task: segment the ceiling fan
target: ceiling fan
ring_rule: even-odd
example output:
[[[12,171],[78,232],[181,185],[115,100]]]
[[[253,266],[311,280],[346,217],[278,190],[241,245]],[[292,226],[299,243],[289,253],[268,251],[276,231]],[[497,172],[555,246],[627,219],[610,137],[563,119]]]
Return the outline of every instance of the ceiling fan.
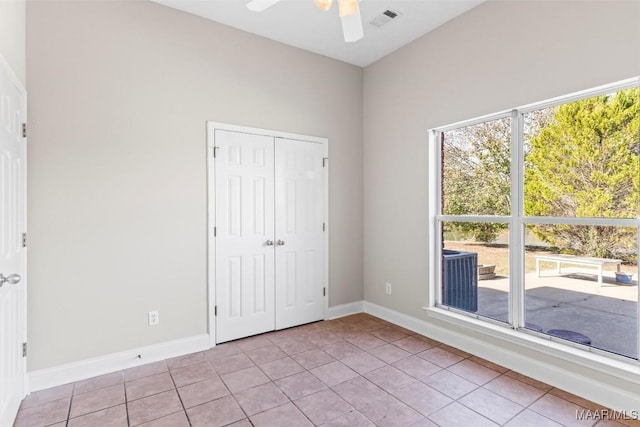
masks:
[[[359,6],[359,0],[338,0],[339,14],[341,20],[344,38],[345,42],[354,42],[363,38],[363,29]],[[246,5],[249,10],[256,12],[261,12],[279,2],[281,0],[252,0]],[[315,5],[321,10],[326,11],[330,9],[333,0],[313,0]]]

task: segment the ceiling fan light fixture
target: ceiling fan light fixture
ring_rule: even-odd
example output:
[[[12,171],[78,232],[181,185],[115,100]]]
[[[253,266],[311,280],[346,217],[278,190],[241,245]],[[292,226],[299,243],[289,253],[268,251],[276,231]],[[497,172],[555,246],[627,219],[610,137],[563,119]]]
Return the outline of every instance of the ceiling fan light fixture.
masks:
[[[338,0],[339,12],[345,42],[356,42],[364,37],[362,21],[359,6],[359,0]],[[280,1],[281,0],[252,0],[245,4],[249,10],[256,12],[261,12]],[[331,6],[333,0],[314,0],[315,5],[320,9],[324,11],[328,10]]]
[[[358,0],[338,0],[339,10],[339,15],[341,18],[346,16],[353,15],[357,13],[359,16],[359,11]]]
[[[333,0],[314,0],[314,4],[315,4],[317,8],[323,11],[327,11],[330,9]]]

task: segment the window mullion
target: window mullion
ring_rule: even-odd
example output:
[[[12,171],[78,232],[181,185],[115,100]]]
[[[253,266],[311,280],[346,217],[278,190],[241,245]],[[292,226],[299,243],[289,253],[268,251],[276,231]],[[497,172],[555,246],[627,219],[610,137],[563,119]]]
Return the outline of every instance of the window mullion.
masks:
[[[442,221],[440,218],[442,214],[442,161],[441,138],[442,133],[438,130],[433,130],[429,136],[429,144],[428,154],[431,167],[430,170],[430,182],[435,183],[435,187],[428,189],[431,194],[428,194],[430,218],[430,225],[429,234],[432,240],[427,242],[430,250],[433,250],[434,254],[430,259],[429,267],[430,287],[428,305],[433,308],[441,302],[441,290],[442,270],[441,272],[442,248],[443,244],[441,231],[442,227]],[[435,248],[432,246],[435,241]]]
[[[604,217],[602,218],[580,217],[524,217],[523,222],[527,224],[556,224],[579,225],[604,226],[614,226],[633,227],[637,226],[638,220],[637,218],[608,218]]]
[[[511,124],[511,214],[509,236],[510,256],[509,260],[510,264],[509,320],[510,325],[515,328],[524,327],[524,275],[523,271],[524,255],[524,241],[522,221],[523,213],[523,150],[522,146],[523,132],[523,125],[522,114],[516,110],[513,110]]]
[[[439,219],[443,221],[468,222],[510,222],[511,216],[497,216],[477,215],[440,215]]]

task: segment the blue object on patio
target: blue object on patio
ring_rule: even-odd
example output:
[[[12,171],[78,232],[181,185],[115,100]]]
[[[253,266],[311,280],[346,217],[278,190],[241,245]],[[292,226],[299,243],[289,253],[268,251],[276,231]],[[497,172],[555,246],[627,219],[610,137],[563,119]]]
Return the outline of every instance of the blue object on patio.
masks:
[[[442,301],[445,305],[467,311],[473,312],[477,311],[478,301],[477,263],[477,253],[471,252],[449,250],[443,249]]]
[[[559,329],[553,329],[548,331],[547,330],[547,334],[561,338],[571,341],[586,345],[590,345],[592,340],[588,337],[580,333],[572,331]]]
[[[616,282],[626,284],[631,284],[632,282],[632,276],[633,275],[622,272],[617,272],[615,273],[616,277]]]

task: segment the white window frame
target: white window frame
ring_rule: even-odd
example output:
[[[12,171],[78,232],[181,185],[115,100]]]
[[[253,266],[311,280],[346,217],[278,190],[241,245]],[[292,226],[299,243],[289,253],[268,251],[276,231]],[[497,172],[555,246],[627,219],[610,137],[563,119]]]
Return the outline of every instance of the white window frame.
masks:
[[[537,343],[559,357],[576,356],[575,349],[590,362],[603,359],[616,359],[636,367],[640,367],[640,300],[637,304],[638,360],[607,351],[575,343],[524,328],[525,305],[524,252],[524,230],[526,224],[557,224],[619,226],[635,227],[638,231],[638,248],[640,248],[640,218],[583,218],[561,217],[536,217],[524,216],[524,157],[522,141],[524,114],[541,109],[640,86],[640,78],[636,77],[540,102],[533,103],[507,111],[500,112],[435,128],[429,130],[428,151],[428,213],[429,293],[426,310],[429,315],[480,330],[504,339],[511,339],[515,342]],[[442,201],[441,184],[442,171],[440,133],[499,119],[511,116],[511,216],[443,215],[441,211]],[[441,271],[442,249],[441,223],[447,221],[478,222],[503,222],[509,224],[509,263],[510,269],[509,310],[508,323],[502,322],[441,304]],[[638,264],[637,277],[640,277],[640,262]]]

